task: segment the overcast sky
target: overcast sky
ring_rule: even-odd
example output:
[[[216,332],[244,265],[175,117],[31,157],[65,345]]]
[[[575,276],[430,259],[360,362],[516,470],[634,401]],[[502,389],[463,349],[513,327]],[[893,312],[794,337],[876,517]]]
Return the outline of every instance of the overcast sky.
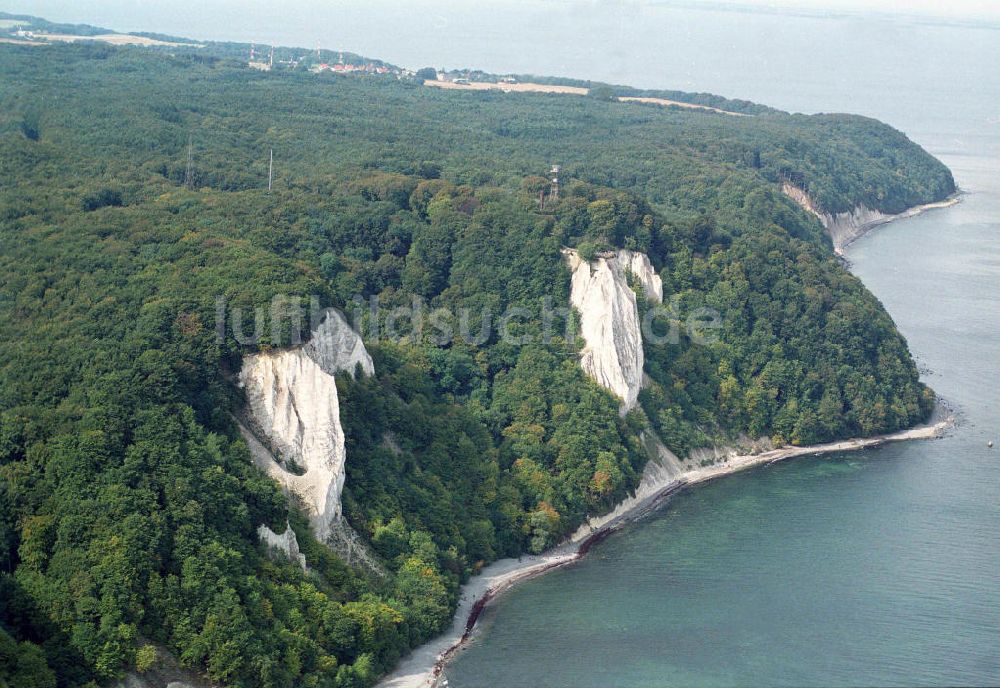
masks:
[[[741,4],[747,4],[773,6],[794,6],[820,9],[827,8],[844,9],[854,11],[874,11],[911,14],[915,13],[928,14],[958,18],[975,18],[979,17],[1000,18],[1000,3],[995,0],[801,0],[776,2],[772,0],[740,0]]]
[[[264,5],[272,8],[281,7],[293,12],[308,11],[310,6],[328,9],[338,6],[358,8],[367,5],[392,5],[368,0],[240,0],[0,0],[0,9],[76,21],[89,14],[106,17],[108,9],[117,14],[131,10],[142,14],[154,7],[158,9],[169,7],[181,12],[207,8],[228,9],[241,8],[249,13]],[[535,0],[541,3],[579,4],[584,5],[621,3],[627,5],[650,2],[661,2],[665,4],[748,5],[773,8],[826,9],[928,14],[957,18],[983,18],[1000,19],[1000,3],[996,0]],[[397,7],[413,11],[423,5],[438,8],[449,3],[440,1],[398,0]],[[518,4],[518,0],[484,0],[481,5],[497,6]]]
[[[989,17],[994,18],[1000,17],[1000,3],[996,0],[734,0],[734,4],[758,5],[772,7],[796,7],[814,9],[833,9],[857,11],[873,11],[910,14],[919,13],[961,18]],[[698,3],[718,2],[718,0],[691,0]]]

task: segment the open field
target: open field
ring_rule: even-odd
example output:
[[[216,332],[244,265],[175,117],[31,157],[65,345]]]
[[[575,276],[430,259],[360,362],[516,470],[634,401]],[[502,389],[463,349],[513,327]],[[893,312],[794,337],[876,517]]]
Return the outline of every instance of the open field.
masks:
[[[25,40],[6,38],[0,38],[0,43],[7,44],[38,46],[43,45],[42,43],[29,41]]]
[[[675,106],[683,108],[705,110],[727,115],[734,116],[744,117],[749,115],[741,113],[732,112],[709,106],[691,103],[651,97],[630,97],[622,96],[617,99],[622,102],[636,102],[654,104],[665,106]]]
[[[587,88],[533,83],[512,83],[472,82],[468,84],[459,84],[449,81],[424,81],[425,85],[446,89],[479,91],[486,90],[499,90],[505,92],[527,92],[554,93],[578,95],[585,95],[589,92]]]
[[[504,92],[523,92],[552,93],[576,95],[587,95],[589,89],[580,87],[533,83],[515,83],[471,82],[467,84],[458,84],[451,81],[428,81],[424,81],[424,85],[445,89],[475,91],[498,90]],[[622,102],[636,102],[669,106],[675,106],[690,109],[709,111],[734,116],[748,116],[741,113],[732,112],[709,106],[652,97],[623,97],[617,99]]]
[[[114,45],[164,46],[175,47],[202,47],[197,44],[162,41],[142,36],[137,36],[125,34],[105,34],[90,36],[59,34],[36,34],[36,38],[52,41],[65,42],[94,41],[104,42]]]

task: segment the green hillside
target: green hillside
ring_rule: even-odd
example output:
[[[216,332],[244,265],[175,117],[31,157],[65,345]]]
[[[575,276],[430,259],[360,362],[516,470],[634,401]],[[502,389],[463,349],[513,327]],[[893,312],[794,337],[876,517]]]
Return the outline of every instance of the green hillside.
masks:
[[[744,434],[798,444],[898,430],[925,419],[933,405],[900,334],[877,300],[836,260],[821,224],[780,193],[783,179],[797,182],[829,213],[865,205],[888,212],[944,198],[955,190],[949,171],[899,132],[873,120],[845,115],[797,116],[745,104],[746,118],[571,96],[441,91],[395,77],[315,75],[302,70],[260,72],[207,51],[152,51],[96,45],[0,46],[0,575],[0,686],[77,686],[106,681],[148,660],[148,644],[164,645],[184,663],[226,686],[368,686],[409,649],[448,626],[460,583],[489,560],[547,548],[634,489],[645,461],[637,433],[650,425],[678,455]],[[233,420],[242,402],[231,377],[246,352],[287,344],[287,328],[271,335],[269,308],[275,294],[353,312],[378,296],[382,323],[395,306],[468,311],[474,333],[487,313],[526,308],[513,343],[496,330],[482,343],[411,332],[402,341],[368,340],[377,374],[369,379],[338,379],[348,450],[344,513],[386,565],[387,578],[350,568],[311,537],[304,515],[289,514],[312,570],[270,560],[255,536],[260,522],[280,531],[290,509],[276,485],[254,469]],[[681,313],[714,308],[723,324],[714,343],[676,342],[646,349],[648,385],[639,410],[619,418],[618,401],[580,372],[576,339],[541,338],[541,304],[567,305],[570,280],[559,251],[568,245],[587,253],[621,246],[647,252]],[[218,296],[227,308],[262,309],[263,339],[251,347],[215,334]],[[552,164],[562,165],[560,198],[539,203]],[[274,150],[274,185],[267,192],[268,156]]]

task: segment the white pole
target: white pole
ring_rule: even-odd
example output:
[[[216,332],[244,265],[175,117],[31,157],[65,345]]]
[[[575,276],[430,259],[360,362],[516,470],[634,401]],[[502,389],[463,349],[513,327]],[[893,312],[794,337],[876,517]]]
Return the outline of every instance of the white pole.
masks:
[[[269,169],[268,182],[268,191],[270,192],[272,188],[273,174],[273,147],[270,151]]]
[[[187,164],[185,178],[185,187],[189,189],[193,188],[193,134],[189,134],[189,138],[187,156]]]

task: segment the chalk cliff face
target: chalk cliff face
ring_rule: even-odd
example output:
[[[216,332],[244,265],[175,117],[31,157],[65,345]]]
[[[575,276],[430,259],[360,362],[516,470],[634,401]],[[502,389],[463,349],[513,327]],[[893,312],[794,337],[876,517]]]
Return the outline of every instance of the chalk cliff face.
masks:
[[[663,299],[662,280],[656,273],[647,255],[643,253],[622,249],[617,252],[615,259],[625,272],[631,273],[641,284],[647,299],[655,303],[662,303]]]
[[[863,204],[856,207],[853,211],[833,214],[823,212],[817,208],[812,200],[803,189],[786,182],[783,186],[783,192],[806,210],[816,216],[828,231],[833,242],[835,250],[838,254],[842,254],[844,249],[851,243],[872,228],[890,221],[896,217],[868,208]]]
[[[330,308],[303,348],[310,357],[327,373],[332,375],[342,371],[350,373],[353,377],[358,364],[366,376],[374,374],[373,362],[365,347],[361,338],[338,311]]]
[[[273,450],[273,456],[257,453],[255,457],[259,466],[299,498],[310,515],[314,531],[322,542],[329,534],[330,522],[340,517],[340,495],[344,478],[344,438],[339,416],[339,406],[334,377],[326,373],[301,349],[290,351],[256,354],[245,359],[240,375],[240,381],[245,390],[250,416]]]
[[[271,530],[268,526],[262,524],[258,528],[258,536],[267,546],[281,552],[290,560],[298,564],[303,570],[307,570],[307,564],[305,556],[301,554],[296,536],[290,525],[286,521],[286,530],[280,535]]]
[[[340,497],[344,482],[345,451],[339,404],[334,374],[343,370],[353,374],[358,366],[367,374],[373,373],[373,364],[361,340],[338,312],[331,309],[306,345],[292,350],[259,353],[245,357],[238,381],[245,391],[249,418],[260,440],[245,427],[244,432],[255,463],[299,499],[309,514],[313,530],[319,540],[327,542],[333,526],[341,517]]]
[[[581,314],[581,333],[586,344],[581,354],[581,366],[589,376],[623,400],[622,411],[626,412],[635,407],[642,384],[644,359],[640,322],[635,294],[628,284],[627,274],[632,274],[638,279],[647,298],[657,303],[662,302],[662,283],[645,254],[624,250],[602,255],[592,262],[583,261],[576,251],[567,249],[564,254],[572,272],[571,291],[571,303]]]

